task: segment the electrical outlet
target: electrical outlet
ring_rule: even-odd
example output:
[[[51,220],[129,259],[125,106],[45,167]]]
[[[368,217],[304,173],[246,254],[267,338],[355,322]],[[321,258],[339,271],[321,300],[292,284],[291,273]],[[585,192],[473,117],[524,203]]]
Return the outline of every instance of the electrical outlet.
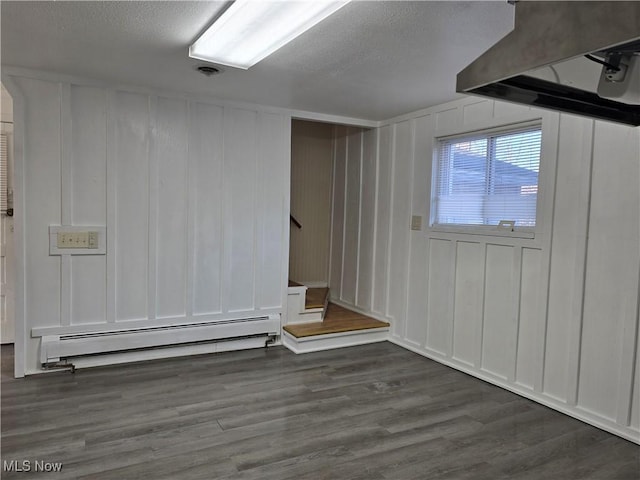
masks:
[[[81,226],[65,225],[49,225],[49,255],[106,255],[106,227],[102,226],[89,226],[85,225]]]
[[[57,247],[61,248],[86,249],[88,248],[97,249],[97,232],[58,232],[57,237]]]

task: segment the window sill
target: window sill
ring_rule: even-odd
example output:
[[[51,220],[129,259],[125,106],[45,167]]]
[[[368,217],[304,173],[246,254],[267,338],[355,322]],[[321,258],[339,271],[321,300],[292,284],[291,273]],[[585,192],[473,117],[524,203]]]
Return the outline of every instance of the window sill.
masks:
[[[524,227],[514,229],[500,228],[496,226],[482,225],[433,225],[428,228],[428,232],[453,234],[474,235],[493,237],[504,237],[530,239],[535,239],[535,228],[533,227],[528,228]]]

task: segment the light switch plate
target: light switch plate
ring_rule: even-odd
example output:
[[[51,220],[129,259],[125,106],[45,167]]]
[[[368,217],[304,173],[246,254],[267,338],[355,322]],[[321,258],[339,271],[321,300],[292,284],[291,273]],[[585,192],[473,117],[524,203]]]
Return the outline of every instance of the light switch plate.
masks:
[[[413,215],[412,217],[411,224],[411,230],[418,231],[422,230],[422,216],[417,215]]]
[[[69,226],[51,225],[49,228],[49,239],[50,255],[102,255],[106,254],[106,227],[102,226]]]

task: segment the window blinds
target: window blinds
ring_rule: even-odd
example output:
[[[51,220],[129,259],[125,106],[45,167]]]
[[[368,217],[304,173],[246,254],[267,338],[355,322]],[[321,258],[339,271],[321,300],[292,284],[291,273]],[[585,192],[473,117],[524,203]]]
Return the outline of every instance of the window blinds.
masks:
[[[489,134],[453,138],[439,141],[435,184],[434,213],[434,224],[475,225],[497,225],[501,220],[514,221],[516,226],[535,226],[541,142],[541,128],[537,126]]]
[[[3,134],[0,134],[0,210],[4,215],[7,211],[8,207],[8,142],[7,135]]]

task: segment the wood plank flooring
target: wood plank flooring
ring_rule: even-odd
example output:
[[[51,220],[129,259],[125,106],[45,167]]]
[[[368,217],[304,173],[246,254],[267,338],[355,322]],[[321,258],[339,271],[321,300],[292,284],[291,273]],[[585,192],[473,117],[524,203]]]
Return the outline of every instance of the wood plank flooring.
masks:
[[[299,356],[278,347],[81,370],[74,373],[54,373],[19,379],[11,378],[13,349],[2,346],[1,436],[3,461],[41,460],[64,463],[61,473],[2,473],[2,479],[104,479],[329,480],[478,479],[638,480],[640,447],[528,400],[385,342]]]
[[[288,325],[284,327],[287,332],[298,338],[319,335],[337,333],[360,330],[389,327],[389,323],[380,321],[331,303],[329,303],[327,311],[324,320],[321,322]]]

